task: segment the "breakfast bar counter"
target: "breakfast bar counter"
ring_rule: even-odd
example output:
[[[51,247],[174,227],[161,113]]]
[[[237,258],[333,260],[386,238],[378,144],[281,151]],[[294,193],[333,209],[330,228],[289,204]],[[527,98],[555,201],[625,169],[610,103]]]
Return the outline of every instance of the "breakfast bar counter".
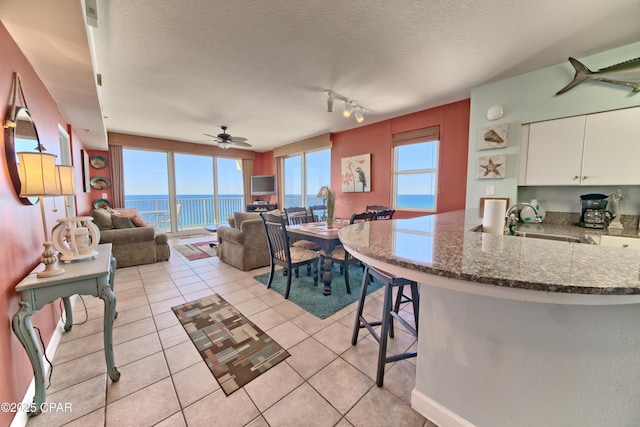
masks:
[[[640,413],[640,251],[527,237],[492,235],[474,231],[483,221],[477,208],[405,220],[379,221],[355,224],[341,229],[339,236],[346,249],[363,262],[420,283],[420,310],[416,383],[412,396],[412,407],[438,425],[491,426],[535,425],[637,425]],[[536,232],[568,235],[587,234],[598,235],[604,231],[535,223]]]

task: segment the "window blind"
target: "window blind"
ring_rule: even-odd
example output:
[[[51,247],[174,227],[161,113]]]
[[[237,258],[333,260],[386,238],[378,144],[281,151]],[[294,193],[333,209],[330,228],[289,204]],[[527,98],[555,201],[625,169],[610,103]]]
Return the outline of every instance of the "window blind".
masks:
[[[438,141],[440,138],[440,129],[439,125],[434,126],[397,133],[392,135],[392,147],[406,145],[423,142],[434,141]]]

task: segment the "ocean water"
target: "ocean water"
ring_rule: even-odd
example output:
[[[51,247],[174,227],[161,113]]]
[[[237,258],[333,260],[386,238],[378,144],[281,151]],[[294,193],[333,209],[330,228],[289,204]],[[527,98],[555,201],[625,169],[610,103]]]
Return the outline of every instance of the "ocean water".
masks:
[[[176,202],[179,206],[179,227],[199,227],[207,224],[226,223],[229,215],[235,212],[245,210],[244,199],[241,194],[227,194],[218,196],[219,206],[215,206],[213,195],[199,195],[177,195]],[[169,199],[168,195],[126,195],[125,200],[125,208],[136,208],[145,221],[156,224],[162,229],[168,229]],[[435,197],[431,195],[399,195],[397,209],[407,208],[412,209],[435,209]],[[285,207],[301,206],[302,202],[300,196],[288,195],[285,198]],[[323,200],[315,195],[307,195],[307,206],[323,205]]]

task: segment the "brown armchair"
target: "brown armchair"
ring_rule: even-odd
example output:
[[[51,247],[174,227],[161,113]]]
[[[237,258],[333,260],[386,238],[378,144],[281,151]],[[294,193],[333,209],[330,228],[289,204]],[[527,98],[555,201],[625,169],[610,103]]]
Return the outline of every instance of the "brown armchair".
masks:
[[[217,230],[218,246],[217,253],[220,260],[239,269],[244,271],[266,266],[270,265],[270,257],[268,244],[264,225],[259,213],[250,213],[236,212],[230,220],[230,226],[220,226]]]

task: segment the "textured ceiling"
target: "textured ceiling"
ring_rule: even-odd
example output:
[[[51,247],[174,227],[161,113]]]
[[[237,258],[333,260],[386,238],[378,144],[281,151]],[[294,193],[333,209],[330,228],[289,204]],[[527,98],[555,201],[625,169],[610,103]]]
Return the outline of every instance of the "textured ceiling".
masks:
[[[106,129],[110,131],[206,143],[203,133],[218,134],[220,125],[229,125],[228,133],[247,138],[256,151],[267,151],[274,147],[327,132],[340,131],[469,97],[471,87],[567,61],[568,56],[581,57],[640,40],[640,0],[543,0],[535,1],[491,0],[391,0],[245,1],[220,1],[98,0],[98,28],[91,29],[85,45],[95,42],[95,71],[102,74],[103,84],[100,95]],[[326,88],[359,102],[369,110],[362,125],[341,116],[342,103],[337,101],[335,113],[326,113]],[[7,7],[0,7],[0,17],[5,23],[29,58],[47,55],[36,47],[24,48],[18,34],[19,21],[52,20],[36,9],[28,16],[7,12]],[[76,12],[59,18],[80,33],[84,30],[77,1],[64,1]],[[59,2],[4,0],[17,8],[24,3],[55,3]],[[86,46],[75,53],[91,65]],[[53,96],[59,101],[62,96],[52,89]]]

